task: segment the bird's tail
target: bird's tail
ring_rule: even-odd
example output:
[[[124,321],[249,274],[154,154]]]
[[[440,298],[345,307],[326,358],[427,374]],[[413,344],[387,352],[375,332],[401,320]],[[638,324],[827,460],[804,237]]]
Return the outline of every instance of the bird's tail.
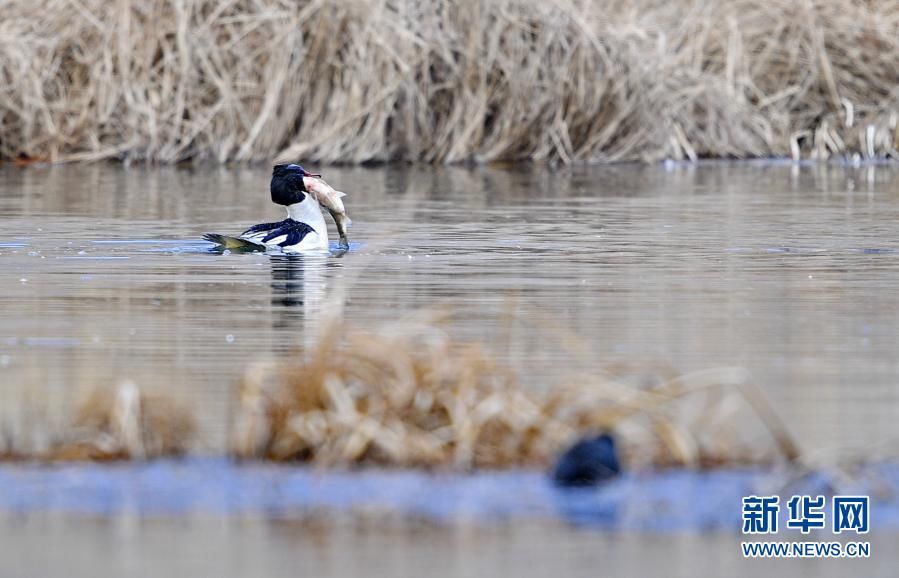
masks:
[[[212,233],[207,233],[202,237],[208,241],[214,243],[220,246],[224,249],[231,250],[257,251],[261,250],[263,251],[267,248],[261,244],[241,238]]]

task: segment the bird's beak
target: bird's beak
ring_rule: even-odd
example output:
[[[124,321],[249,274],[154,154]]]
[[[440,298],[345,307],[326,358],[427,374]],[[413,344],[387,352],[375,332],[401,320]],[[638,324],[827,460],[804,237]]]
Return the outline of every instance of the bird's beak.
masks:
[[[319,178],[323,175],[319,174],[317,174],[311,173],[307,171],[304,168],[303,173],[303,175],[307,177],[312,177]]]

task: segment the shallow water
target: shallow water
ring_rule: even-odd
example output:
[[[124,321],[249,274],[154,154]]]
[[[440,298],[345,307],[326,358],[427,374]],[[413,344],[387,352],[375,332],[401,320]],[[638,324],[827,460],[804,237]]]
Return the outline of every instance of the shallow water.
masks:
[[[380,522],[376,531],[353,524],[321,524],[251,517],[235,521],[199,516],[187,519],[125,517],[112,520],[102,518],[37,515],[24,518],[0,517],[0,575],[27,577],[64,576],[91,578],[99,576],[255,576],[278,577],[312,576],[431,577],[504,575],[522,577],[555,575],[569,577],[623,576],[714,577],[726,576],[805,577],[827,578],[854,575],[870,577],[895,577],[895,562],[885,555],[894,547],[896,535],[870,536],[872,558],[839,560],[744,560],[740,553],[740,538],[732,533],[690,534],[647,537],[633,534],[611,535],[566,528],[524,524],[494,528],[470,527],[437,528],[413,524],[396,527]]]
[[[232,233],[254,223],[281,217],[267,197],[267,168],[125,168],[116,166],[0,167],[0,288],[0,370],[5,427],[15,435],[40,437],[29,424],[63,414],[85,388],[129,377],[144,387],[173,391],[193,404],[203,427],[199,451],[222,450],[234,383],[249,361],[314,344],[324,310],[335,302],[355,326],[376,326],[438,303],[455,307],[455,333],[501,344],[497,351],[535,387],[548,387],[567,373],[605,363],[670,364],[680,372],[726,365],[747,367],[806,448],[864,447],[866,452],[899,434],[895,417],[899,404],[899,167],[798,166],[777,162],[763,163],[578,168],[549,172],[531,168],[325,168],[328,182],[347,192],[353,249],[343,256],[298,258],[212,253],[200,237],[205,231]],[[510,325],[504,321],[510,309],[520,317]]]

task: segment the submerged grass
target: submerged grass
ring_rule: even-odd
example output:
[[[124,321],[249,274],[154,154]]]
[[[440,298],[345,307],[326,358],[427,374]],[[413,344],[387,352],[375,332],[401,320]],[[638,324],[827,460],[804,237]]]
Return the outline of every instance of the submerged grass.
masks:
[[[174,162],[186,159],[267,160],[277,156],[327,162],[358,162],[400,160],[435,162],[522,160],[561,162],[768,156],[827,158],[831,156],[896,157],[899,146],[899,86],[895,64],[899,56],[899,0],[551,0],[305,0],[152,0],[147,2],[91,0],[0,0],[0,157],[59,161],[117,159]]]

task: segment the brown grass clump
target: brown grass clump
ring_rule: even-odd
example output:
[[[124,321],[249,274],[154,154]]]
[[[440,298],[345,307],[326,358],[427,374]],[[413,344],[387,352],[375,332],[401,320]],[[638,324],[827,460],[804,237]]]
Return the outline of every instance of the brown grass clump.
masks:
[[[308,0],[295,3],[282,0],[150,0],[145,2],[93,0],[0,0],[0,158],[83,160],[114,158],[168,162],[198,157],[217,161],[267,159],[277,156],[331,162],[403,160],[437,162],[473,160],[604,161],[708,157],[785,156],[823,158],[833,156],[896,157],[899,146],[899,86],[895,72],[899,53],[899,0],[612,0],[601,2],[570,0]]]
[[[89,460],[102,461],[131,459],[139,460],[183,455],[188,449],[195,432],[194,419],[187,410],[168,397],[144,393],[132,382],[127,381],[120,384],[115,390],[99,389],[93,391],[82,401],[71,426],[45,455],[34,457],[55,461]]]
[[[333,331],[306,360],[254,365],[241,380],[232,451],[237,457],[311,461],[326,465],[371,464],[402,467],[503,468],[518,466],[546,466],[571,442],[583,435],[616,428],[630,464],[710,466],[772,459],[770,442],[741,442],[739,413],[746,414],[747,404],[767,428],[781,454],[792,461],[799,453],[785,429],[755,389],[751,388],[740,370],[717,370],[634,385],[609,375],[591,376],[539,393],[525,389],[513,372],[501,366],[478,344],[454,342],[437,325],[423,324],[371,334],[359,332],[341,336]],[[685,412],[685,403],[700,406]]]

